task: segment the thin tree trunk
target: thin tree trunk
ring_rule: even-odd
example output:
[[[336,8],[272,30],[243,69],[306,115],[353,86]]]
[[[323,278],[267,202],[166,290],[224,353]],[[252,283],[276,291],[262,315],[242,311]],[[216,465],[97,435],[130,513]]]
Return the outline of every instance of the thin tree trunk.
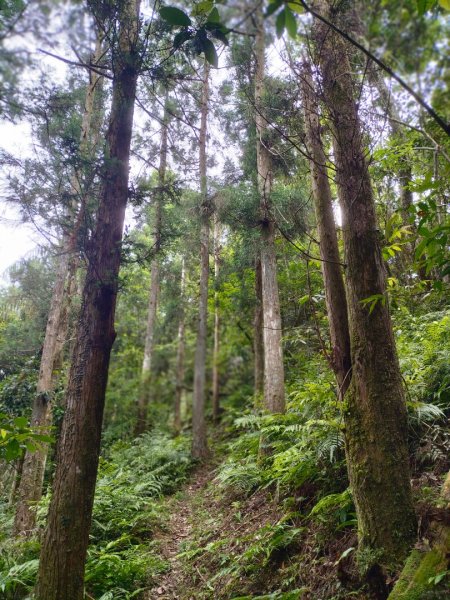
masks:
[[[214,276],[215,280],[214,303],[214,339],[213,360],[212,383],[212,397],[213,419],[215,423],[219,423],[220,415],[219,378],[220,377],[219,368],[220,333],[220,312],[219,301],[218,282],[220,266],[220,254],[221,250],[220,239],[220,227],[216,214],[214,221]]]
[[[396,566],[404,559],[415,536],[415,519],[411,495],[407,441],[407,417],[401,376],[389,312],[386,303],[386,279],[378,235],[374,199],[364,151],[363,138],[355,100],[350,65],[343,40],[324,25],[317,23],[313,30],[317,61],[321,68],[324,99],[332,124],[337,177],[343,220],[343,233],[347,266],[346,279],[352,361],[352,382],[347,392],[344,413],[346,436],[346,448],[350,480],[357,511],[361,565],[366,568],[369,579],[380,585],[379,598],[384,594],[380,565]],[[322,14],[329,15],[329,4],[324,0],[317,0],[315,4]],[[363,302],[371,297],[378,301],[372,311]]]
[[[193,417],[192,424],[193,433],[192,444],[192,454],[194,458],[204,458],[208,452],[207,443],[205,413],[206,352],[208,304],[209,254],[210,217],[211,210],[207,195],[207,176],[206,149],[209,94],[209,66],[205,60],[204,77],[201,102],[201,120],[199,136],[199,165],[201,204],[200,208],[201,214],[200,247],[200,287],[198,328],[194,369]]]
[[[88,252],[88,266],[83,292],[82,305],[76,342],[67,389],[67,404],[62,429],[59,453],[47,526],[42,546],[38,579],[35,595],[36,600],[82,600],[84,593],[84,568],[88,543],[98,464],[104,403],[111,348],[115,337],[114,322],[124,218],[128,194],[129,160],[139,56],[137,51],[139,0],[128,0],[120,5],[118,39],[113,50],[113,76],[111,112],[107,136],[102,189],[100,194],[96,225]]]
[[[264,348],[263,325],[262,292],[261,260],[260,255],[255,258],[255,300],[254,323],[254,338],[253,342],[254,352],[254,377],[255,399],[258,409],[264,389]]]
[[[158,172],[158,191],[155,206],[154,252],[151,264],[151,280],[147,318],[147,322],[140,387],[140,393],[138,401],[138,411],[135,432],[136,436],[142,434],[147,428],[147,415],[151,392],[152,360],[154,349],[155,328],[157,316],[158,302],[160,287],[160,273],[159,254],[161,249],[162,207],[164,199],[164,189],[166,177],[168,142],[168,97],[166,92],[165,107],[161,132],[160,161]]]
[[[19,458],[15,460],[13,471],[12,483],[10,492],[9,497],[9,505],[11,506],[15,503],[22,475],[25,456],[23,452]]]
[[[255,37],[256,72],[255,77],[255,118],[257,138],[256,142],[258,190],[260,198],[261,226],[261,272],[263,309],[264,369],[264,407],[271,412],[278,413],[284,412],[285,408],[284,373],[281,319],[277,275],[277,268],[275,242],[276,230],[274,220],[271,213],[271,206],[270,197],[272,186],[272,178],[271,159],[265,140],[267,129],[267,123],[264,117],[263,101],[265,69],[265,37],[263,13],[261,4],[255,12],[256,31]]]
[[[317,98],[310,61],[304,60],[301,79],[306,138],[310,162],[311,181],[320,248],[321,268],[323,277],[332,351],[330,359],[332,369],[335,373],[339,389],[339,396],[342,400],[351,380],[350,338],[349,333],[346,296],[332,203],[332,197],[327,166],[327,158],[323,147],[320,130],[320,120],[318,110]]]
[[[185,370],[184,366],[185,358],[185,316],[184,301],[186,282],[186,274],[185,259],[183,256],[181,270],[180,297],[181,312],[179,317],[178,336],[178,343],[176,363],[176,384],[174,410],[174,429],[177,434],[181,431],[181,404],[184,387],[184,376]]]

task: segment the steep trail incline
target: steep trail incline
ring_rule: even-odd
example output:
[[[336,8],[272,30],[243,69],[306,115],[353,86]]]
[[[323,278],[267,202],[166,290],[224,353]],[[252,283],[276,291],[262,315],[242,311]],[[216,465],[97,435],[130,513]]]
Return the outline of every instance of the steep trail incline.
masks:
[[[196,508],[199,502],[198,497],[204,494],[209,482],[213,479],[217,462],[212,458],[207,462],[203,463],[194,471],[190,480],[181,493],[174,496],[166,503],[166,509],[171,513],[166,528],[158,534],[156,538],[159,543],[162,556],[170,565],[170,570],[161,576],[160,580],[147,592],[146,600],[154,600],[158,599],[165,600],[195,600],[196,596],[188,594],[188,590],[196,583],[188,580],[185,568],[178,555],[184,550],[183,546],[191,537],[193,530],[193,526],[197,519]]]

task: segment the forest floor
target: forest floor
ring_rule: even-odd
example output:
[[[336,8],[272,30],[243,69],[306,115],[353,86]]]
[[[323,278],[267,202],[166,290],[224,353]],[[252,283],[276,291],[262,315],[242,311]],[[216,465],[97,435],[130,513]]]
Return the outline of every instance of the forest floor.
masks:
[[[162,600],[178,600],[182,598],[197,600],[195,595],[189,596],[188,588],[192,586],[192,582],[186,581],[186,574],[184,566],[178,555],[183,551],[183,547],[190,538],[197,518],[196,509],[200,499],[213,476],[217,463],[212,459],[202,464],[192,473],[192,477],[183,490],[166,501],[165,511],[169,511],[169,517],[164,528],[159,531],[156,536],[162,556],[169,563],[169,570],[161,576],[160,580],[147,593],[146,600],[154,600],[158,598]]]
[[[355,600],[367,599],[367,595],[359,593],[357,584],[345,589],[337,574],[336,561],[345,549],[354,545],[356,538],[353,530],[338,536],[326,551],[318,550],[317,531],[309,531],[293,518],[293,514],[277,497],[266,490],[260,490],[247,497],[232,497],[220,491],[214,479],[220,459],[213,455],[209,460],[194,469],[189,480],[179,492],[162,501],[161,510],[166,516],[153,538],[168,566],[166,571],[154,579],[152,588],[146,592],[145,600],[207,600],[222,599],[247,600],[251,599],[270,600],[310,600],[322,597],[339,599],[351,597]]]

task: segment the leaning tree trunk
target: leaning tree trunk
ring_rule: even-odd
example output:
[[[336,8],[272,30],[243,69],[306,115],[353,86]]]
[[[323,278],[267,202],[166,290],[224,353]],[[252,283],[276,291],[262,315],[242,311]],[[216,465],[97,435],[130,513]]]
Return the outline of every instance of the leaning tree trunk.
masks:
[[[270,197],[272,186],[272,174],[270,153],[266,145],[267,122],[264,117],[263,97],[264,91],[265,63],[265,37],[263,13],[261,4],[255,12],[255,49],[256,61],[255,84],[255,120],[257,136],[256,144],[258,191],[260,200],[261,226],[261,247],[260,251],[261,265],[264,355],[264,404],[266,409],[275,413],[283,413],[285,408],[284,371],[282,341],[282,330],[277,275],[277,268],[275,242],[276,231],[275,224],[271,211],[271,204]]]
[[[324,282],[325,296],[329,325],[332,353],[330,358],[331,366],[336,376],[339,392],[339,399],[343,398],[351,380],[350,338],[349,333],[346,296],[332,203],[332,197],[327,166],[327,158],[322,144],[319,111],[316,92],[310,62],[305,59],[301,75],[301,83],[307,147],[309,156],[312,188],[320,248],[321,268]]]
[[[387,85],[382,72],[376,64],[364,55],[360,56],[364,62],[368,81],[378,92],[382,106],[389,120],[392,136],[400,142],[404,142],[404,135],[396,102]],[[346,30],[363,46],[367,44],[367,27],[362,16],[366,6],[359,0],[355,1],[347,5],[345,12],[340,17]],[[401,157],[397,177],[400,187],[400,209],[404,223],[409,224],[411,215],[409,210],[413,203],[413,194],[410,188],[412,181],[412,169],[411,160],[406,157]]]
[[[128,194],[129,160],[139,56],[137,48],[139,0],[127,0],[120,5],[118,39],[113,52],[113,76],[111,112],[106,141],[106,150],[103,171],[103,185],[100,195],[96,225],[88,250],[88,266],[83,292],[81,313],[67,389],[67,404],[61,434],[59,453],[47,526],[42,547],[37,587],[35,593],[36,600],[81,600],[84,596],[84,568],[88,543],[98,464],[104,403],[111,348],[115,337],[114,322],[124,218]]]
[[[200,289],[198,326],[194,370],[193,414],[192,427],[192,457],[197,458],[204,458],[208,452],[207,444],[205,412],[206,351],[207,335],[208,300],[209,256],[210,216],[211,209],[207,194],[207,164],[206,153],[207,123],[209,96],[209,66],[205,61],[204,77],[201,102],[201,120],[199,136],[199,168],[201,201],[200,210],[201,214],[200,245]]]
[[[352,360],[352,380],[344,406],[347,457],[350,480],[357,513],[361,564],[365,568],[370,579],[380,581],[380,565],[396,566],[404,559],[415,536],[415,519],[411,495],[407,441],[407,420],[405,400],[391,321],[386,300],[386,280],[379,242],[374,199],[364,151],[363,136],[357,110],[349,60],[344,41],[324,24],[317,22],[313,28],[316,58],[321,68],[323,92],[333,131],[337,181],[341,203],[345,252],[347,296]],[[321,13],[332,19],[327,1],[319,0],[314,4]],[[370,298],[376,302],[370,309],[365,302]]]
[[[181,310],[180,310],[178,330],[178,342],[176,362],[176,384],[175,391],[174,414],[174,429],[177,434],[181,431],[181,404],[184,387],[184,374],[185,370],[184,366],[185,360],[185,310],[184,306],[186,281],[186,273],[185,260],[183,256],[181,270],[180,299]]]
[[[151,390],[152,359],[154,350],[154,341],[160,283],[160,273],[159,254],[161,249],[162,207],[164,199],[167,164],[168,140],[168,97],[166,93],[164,112],[161,133],[160,158],[158,173],[158,192],[156,196],[155,210],[154,251],[150,272],[151,279],[144,350],[144,354],[142,366],[137,418],[135,430],[135,436],[142,434],[147,429],[147,416]]]
[[[69,182],[76,198],[70,210],[70,217],[74,220],[73,231],[65,236],[59,259],[45,333],[36,392],[32,407],[31,426],[47,431],[52,422],[51,401],[55,380],[54,368],[60,349],[67,332],[64,315],[68,299],[67,287],[70,269],[76,244],[78,221],[75,213],[80,209],[78,199],[82,196],[80,172],[75,171]],[[48,444],[42,444],[37,452],[26,451],[24,459],[22,475],[18,492],[18,501],[15,514],[14,531],[16,535],[31,535],[36,523],[36,503],[41,500],[45,468],[48,452]],[[101,76],[91,71],[86,92],[80,139],[80,154],[85,156],[89,147],[89,137],[94,108],[95,91]],[[98,37],[95,51],[92,58],[95,65],[100,60],[102,51],[101,39]]]
[[[214,221],[214,280],[215,284],[214,299],[214,338],[213,359],[212,382],[212,399],[213,419],[215,423],[218,423],[220,416],[220,410],[219,367],[220,333],[220,313],[218,284],[220,265],[220,254],[221,250],[220,239],[220,227],[216,214]]]

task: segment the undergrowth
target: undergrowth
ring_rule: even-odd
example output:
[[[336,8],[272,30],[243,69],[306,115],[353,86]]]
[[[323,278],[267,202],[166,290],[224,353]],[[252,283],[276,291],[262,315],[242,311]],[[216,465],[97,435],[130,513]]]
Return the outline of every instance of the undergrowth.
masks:
[[[119,443],[109,449],[107,458],[101,459],[96,491],[93,518],[85,577],[87,598],[98,600],[128,600],[138,597],[152,582],[154,578],[168,568],[166,561],[161,558],[157,542],[152,539],[155,528],[163,526],[164,514],[160,500],[162,496],[172,493],[184,483],[192,465],[187,438],[180,437],[173,439],[164,434],[152,432],[144,435],[131,444]],[[39,550],[38,536],[30,541],[14,541],[9,538],[13,515],[6,509],[2,517],[0,547],[0,591],[4,600],[22,600],[29,597],[37,575]],[[38,522],[42,528],[49,503],[48,496],[43,499],[38,508]]]

